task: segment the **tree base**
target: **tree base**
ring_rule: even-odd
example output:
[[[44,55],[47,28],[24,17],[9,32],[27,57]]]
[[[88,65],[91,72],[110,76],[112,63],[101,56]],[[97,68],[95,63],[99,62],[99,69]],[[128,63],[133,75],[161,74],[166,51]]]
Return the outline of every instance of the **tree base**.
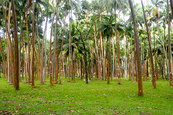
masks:
[[[31,86],[32,88],[36,88],[36,86]]]
[[[39,83],[39,85],[43,85],[45,83]]]
[[[10,85],[13,85],[13,83],[10,83]]]
[[[76,81],[71,81],[74,83],[76,83]]]
[[[68,80],[67,82],[72,82]]]
[[[53,86],[53,84],[50,84],[50,86]]]
[[[56,81],[54,81],[54,84],[58,84],[58,82]]]

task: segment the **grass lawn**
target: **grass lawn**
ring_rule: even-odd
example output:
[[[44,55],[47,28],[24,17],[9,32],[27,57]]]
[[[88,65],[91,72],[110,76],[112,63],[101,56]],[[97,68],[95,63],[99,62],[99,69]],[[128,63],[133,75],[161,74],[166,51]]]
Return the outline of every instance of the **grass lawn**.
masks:
[[[14,114],[30,114],[34,115],[36,114],[55,115],[53,114],[60,115],[71,114],[92,115],[96,114],[100,115],[104,114],[113,115],[117,114],[138,115],[140,114],[145,115],[173,115],[173,88],[169,87],[169,82],[161,79],[161,77],[156,83],[158,88],[154,89],[150,80],[143,82],[144,96],[138,96],[138,84],[131,81],[126,81],[125,79],[121,79],[121,85],[117,85],[117,80],[113,81],[108,84],[107,85],[106,81],[99,82],[96,80],[93,82],[89,81],[88,85],[79,78],[76,78],[76,83],[68,82],[66,78],[62,78],[62,85],[56,84],[55,83],[53,87],[49,86],[49,80],[42,85],[39,85],[39,81],[35,81],[36,88],[32,88],[27,84],[23,82],[20,82],[20,91],[15,91],[12,85],[10,85],[6,82],[4,78],[0,78],[0,114],[5,113],[3,112]]]

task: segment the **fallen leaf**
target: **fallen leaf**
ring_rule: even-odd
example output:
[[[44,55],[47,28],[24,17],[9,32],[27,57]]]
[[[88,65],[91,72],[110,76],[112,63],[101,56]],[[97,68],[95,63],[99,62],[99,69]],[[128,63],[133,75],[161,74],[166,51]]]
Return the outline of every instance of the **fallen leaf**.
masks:
[[[71,110],[71,112],[74,112],[74,110]]]

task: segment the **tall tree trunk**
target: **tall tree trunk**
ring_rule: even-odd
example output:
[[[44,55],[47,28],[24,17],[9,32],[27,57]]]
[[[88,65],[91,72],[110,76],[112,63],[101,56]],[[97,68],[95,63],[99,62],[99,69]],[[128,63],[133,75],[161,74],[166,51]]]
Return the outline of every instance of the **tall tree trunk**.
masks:
[[[57,61],[58,63],[57,58],[58,58],[57,54],[58,56],[57,49],[57,41],[58,35],[57,37],[58,33],[57,35],[58,31],[57,32],[58,29],[58,25],[57,24],[58,18],[57,20],[58,16],[58,3],[56,9],[57,10],[56,13],[56,17],[55,30],[55,38],[54,51],[54,65],[55,65],[53,69],[54,69],[54,76],[55,76],[54,80],[54,84],[58,83],[57,79],[58,77],[58,72],[57,67],[58,69],[57,65],[58,67]]]
[[[8,81],[6,81],[11,83],[9,84],[13,84],[9,81],[13,81],[9,79],[12,78],[10,71],[10,67],[11,69],[10,64],[10,49],[9,45],[10,47],[9,40],[7,40],[7,50],[8,48],[7,53],[7,66],[8,70],[7,71],[7,75]],[[11,12],[11,1],[9,4],[8,17],[8,30],[10,30],[10,26]]]
[[[128,81],[127,68],[127,54],[126,49],[127,43],[127,39],[125,35],[125,32],[124,34],[125,46],[124,45],[125,49],[125,75],[126,81]]]
[[[64,40],[65,28],[65,24],[66,16],[67,16],[66,14],[64,21],[63,28],[62,41],[60,55],[60,61],[59,59],[60,63],[59,67],[60,69],[59,68],[60,71],[59,82],[61,85],[61,74],[62,76],[61,71],[62,66],[61,68],[62,64],[61,66],[62,62],[62,56],[63,44]],[[67,15],[67,12],[66,13]],[[69,69],[70,69],[70,68],[69,67]],[[69,74],[70,74],[70,73],[69,72]],[[69,79],[68,80],[69,82]]]
[[[101,76],[102,78],[102,66],[100,65],[102,65],[101,61],[102,63],[101,58],[102,54],[101,56],[102,52],[103,54],[102,49],[102,38],[101,31],[99,32],[100,40],[100,51],[99,64],[100,68],[99,66],[100,76],[100,82],[102,80]],[[100,15],[100,23],[101,21],[101,13]]]
[[[68,82],[70,82],[70,74],[71,60],[71,23],[70,18],[71,20],[71,15],[70,14],[71,14],[69,9],[69,68],[68,78]],[[68,1],[70,6],[71,3],[71,0]]]
[[[11,56],[10,56],[10,60],[11,60],[11,66],[13,64],[13,59],[15,59],[13,58],[14,56],[13,55],[12,43],[11,43],[10,32],[9,32],[9,29],[8,29],[7,22],[6,22],[6,17],[4,13],[4,8],[3,8],[3,0],[1,0],[1,6],[2,6],[2,14],[3,14],[3,18],[5,20],[5,29],[6,29],[7,35],[8,36],[9,46],[10,46],[10,54]],[[5,64],[4,66],[5,68],[4,68],[4,77],[6,77],[7,74],[7,72],[6,72],[6,62],[3,62],[3,64]],[[13,83],[13,80],[12,80],[12,75],[11,75],[11,81],[10,82],[11,84]],[[13,71],[13,68],[12,68],[12,71]],[[4,59],[5,59],[5,58]],[[13,67],[13,66],[12,66]]]
[[[150,51],[150,60],[151,64],[152,74],[153,80],[152,78],[152,83],[155,89],[156,87],[155,75],[154,70],[154,65],[152,52],[151,41],[151,37],[150,33],[147,22],[146,18],[143,4],[142,0],[141,0],[141,4],[143,9],[143,16],[144,14],[145,23],[147,31],[148,39]]]
[[[117,26],[116,15],[116,9],[115,11],[115,24],[116,34],[116,38],[117,52],[117,60],[118,64],[117,62],[118,66],[117,68],[118,74],[118,85],[122,84],[120,82],[120,64],[119,59],[120,61],[119,56],[119,39],[117,30]]]
[[[141,72],[142,74],[141,64],[140,53],[139,48],[138,33],[137,27],[135,13],[134,15],[133,5],[131,0],[129,0],[130,7],[133,19],[134,29],[135,40],[136,38],[135,42],[136,40],[136,46],[137,60],[138,75],[138,95],[143,95],[142,80]]]
[[[112,56],[113,60],[112,70],[113,68],[112,75],[112,82],[114,80],[115,70],[115,66],[116,68],[115,63],[115,54],[114,43],[114,39],[112,43],[113,49],[113,58]]]
[[[98,75],[98,79],[101,83],[101,77],[100,64],[98,50],[98,46],[96,38],[96,36],[95,32],[96,34],[95,29],[95,22],[94,25],[94,37],[96,50],[96,55],[97,61],[96,59],[97,63],[97,68],[98,72],[97,70]]]
[[[169,60],[169,68],[170,82],[170,86],[172,87],[173,86],[172,79],[171,65],[171,54],[172,56],[171,51],[171,46],[170,33],[170,23],[169,10],[169,4],[168,0],[167,1],[167,8],[168,22],[168,46]],[[172,7],[172,4],[171,5]]]
[[[40,67],[41,69],[40,64],[41,66],[40,61],[40,38],[38,30],[38,24],[37,26],[38,20],[38,15],[35,16],[37,16],[36,19],[36,31],[38,38],[38,53],[37,58],[38,62],[37,69],[37,80],[41,81],[41,79],[44,80],[41,78],[40,77]]]
[[[50,79],[50,86],[53,86],[52,81],[52,62],[51,49],[52,37],[52,33],[54,20],[56,9],[57,8],[55,8],[53,16],[51,28],[50,39],[50,47],[49,51],[50,49],[49,61],[49,65]],[[57,4],[56,3],[56,5],[57,5]]]
[[[29,41],[30,41],[29,37],[29,33],[28,20],[28,13],[26,13],[26,25],[27,33],[27,37],[28,51],[28,84],[30,84],[30,45]],[[27,12],[28,12],[28,11],[27,10]]]
[[[42,46],[41,52],[40,65],[41,69],[40,67],[40,83],[38,84],[43,84],[43,61],[44,63],[43,59],[43,55],[44,51],[43,52],[44,44],[45,35],[47,27],[48,15],[49,1],[50,0],[47,0],[47,13],[45,25],[43,33]],[[46,46],[46,43],[45,44]],[[46,52],[46,49],[45,50]],[[46,59],[46,56],[45,57]],[[45,63],[46,63],[46,62],[45,61]],[[45,69],[46,69],[46,68],[45,67]],[[45,81],[45,80],[44,79],[44,81]]]
[[[12,12],[13,16],[12,14],[13,20],[14,34],[15,48],[14,47],[15,51],[15,61],[14,65],[15,63],[15,67],[16,69],[15,68],[14,81],[14,88],[17,90],[19,90],[19,55],[18,42],[17,27],[16,13],[14,1],[12,0]]]
[[[33,5],[32,8],[33,6],[32,20],[32,82],[31,87],[33,88],[37,87],[34,85],[34,54],[35,46],[34,48],[35,38],[34,25],[35,21],[34,16],[34,9],[35,7],[34,2],[35,4],[34,0],[33,1]]]

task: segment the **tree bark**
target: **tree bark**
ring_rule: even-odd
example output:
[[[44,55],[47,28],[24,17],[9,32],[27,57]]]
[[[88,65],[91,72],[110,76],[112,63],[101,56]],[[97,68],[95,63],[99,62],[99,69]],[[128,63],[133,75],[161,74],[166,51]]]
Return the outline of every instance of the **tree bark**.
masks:
[[[152,83],[155,89],[156,87],[156,83],[155,79],[154,66],[153,57],[152,53],[151,40],[150,32],[148,26],[146,18],[143,4],[142,0],[141,0],[141,4],[143,9],[143,13],[145,21],[145,23],[147,31],[148,39],[150,51],[150,59],[152,72],[153,80],[152,78]]]
[[[51,49],[52,37],[52,33],[54,20],[56,9],[57,8],[55,8],[53,16],[51,28],[50,39],[50,47],[49,51],[50,49],[49,62],[49,70],[50,74],[49,72],[50,76],[50,86],[53,86],[52,81],[52,62]],[[56,3],[56,5],[57,5],[57,4]]]
[[[35,21],[34,16],[34,9],[35,7],[34,2],[35,4],[34,0],[33,1],[33,5],[32,8],[33,6],[32,20],[32,82],[31,87],[33,88],[37,87],[34,85],[34,54],[35,46],[34,48],[35,38],[34,25]]]
[[[43,33],[42,46],[41,52],[40,65],[41,66],[40,69],[40,83],[38,84],[43,84],[43,63],[44,63],[43,59],[43,55],[44,51],[43,52],[44,44],[45,35],[47,27],[48,15],[49,1],[50,0],[47,0],[47,13],[45,25]],[[45,44],[46,46],[46,43]],[[46,50],[45,49],[45,51],[46,51]],[[46,59],[46,56],[45,57]],[[46,63],[46,62],[45,61],[45,63]],[[46,69],[46,68],[45,67],[45,69]],[[45,82],[45,79],[44,80]]]
[[[173,86],[173,83],[172,83],[172,72],[171,72],[171,39],[170,39],[170,17],[169,17],[169,3],[168,0],[167,0],[167,15],[168,15],[168,53],[169,53],[169,75],[170,75],[170,85],[171,87]],[[171,6],[172,6],[172,3],[171,3]],[[172,1],[171,1],[172,2]]]
[[[19,90],[19,55],[18,42],[17,27],[16,12],[15,7],[14,0],[12,0],[12,12],[13,16],[12,14],[13,20],[14,34],[14,36],[15,48],[14,47],[15,51],[15,61],[14,65],[15,63],[15,67],[16,69],[15,68],[14,79],[14,88],[17,90]]]
[[[117,69],[118,73],[118,85],[122,84],[120,82],[120,64],[119,59],[120,61],[119,56],[119,39],[117,30],[117,26],[116,15],[116,9],[115,11],[115,24],[116,34],[116,38],[117,52],[117,57],[118,65]]]
[[[129,0],[130,7],[133,19],[134,29],[134,33],[136,41],[136,46],[137,60],[138,75],[138,95],[143,95],[142,80],[142,79],[141,72],[142,74],[141,64],[140,53],[139,48],[138,33],[137,27],[135,13],[134,15],[133,5],[131,0]]]

